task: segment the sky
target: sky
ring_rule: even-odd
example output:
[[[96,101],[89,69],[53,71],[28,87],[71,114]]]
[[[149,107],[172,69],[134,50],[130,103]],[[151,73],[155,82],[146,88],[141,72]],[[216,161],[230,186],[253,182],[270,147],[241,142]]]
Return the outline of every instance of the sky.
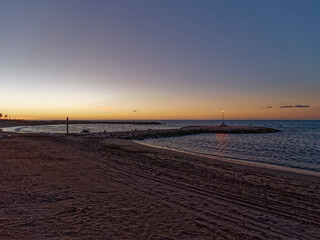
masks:
[[[0,113],[7,114],[13,118],[36,119],[83,119],[113,120],[120,119],[220,119],[222,109],[226,119],[320,119],[320,0],[181,0],[2,0],[0,8]]]

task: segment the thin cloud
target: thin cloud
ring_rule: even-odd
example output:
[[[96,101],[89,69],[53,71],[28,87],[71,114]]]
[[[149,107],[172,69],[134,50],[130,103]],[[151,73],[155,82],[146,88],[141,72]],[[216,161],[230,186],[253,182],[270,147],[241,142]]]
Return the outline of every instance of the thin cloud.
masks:
[[[107,106],[95,106],[94,108],[108,110],[112,110],[112,108]]]
[[[260,109],[272,109],[272,106],[267,106],[265,107],[260,107]]]
[[[307,105],[297,105],[294,107],[299,108],[309,108],[311,106]]]
[[[309,105],[283,105],[285,106],[280,106],[280,108],[308,108],[311,106]]]

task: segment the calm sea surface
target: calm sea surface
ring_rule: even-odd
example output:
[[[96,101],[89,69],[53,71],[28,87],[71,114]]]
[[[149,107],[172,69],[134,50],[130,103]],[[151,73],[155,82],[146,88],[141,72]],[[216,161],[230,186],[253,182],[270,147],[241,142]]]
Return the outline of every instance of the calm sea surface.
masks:
[[[177,137],[150,139],[144,140],[140,142],[157,146],[183,151],[206,155],[223,157],[234,160],[240,160],[270,164],[315,171],[320,172],[320,121],[251,121],[239,121],[231,120],[225,122],[229,125],[254,126],[272,127],[283,131],[279,133],[261,134],[202,134]],[[78,133],[84,128],[89,128],[92,132],[111,131],[122,131],[138,129],[147,129],[176,128],[193,125],[216,125],[220,123],[219,121],[160,121],[162,125],[131,125],[111,124],[70,125],[70,131]],[[35,126],[7,128],[6,131],[13,130],[23,132],[38,132],[61,133],[65,132],[65,125],[53,125],[49,126]]]

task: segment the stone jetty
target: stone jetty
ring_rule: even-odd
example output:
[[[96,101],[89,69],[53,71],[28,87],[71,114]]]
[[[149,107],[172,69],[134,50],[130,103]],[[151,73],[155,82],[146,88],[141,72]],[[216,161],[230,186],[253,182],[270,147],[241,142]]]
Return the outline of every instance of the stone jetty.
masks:
[[[231,134],[256,133],[271,133],[280,132],[280,130],[272,129],[273,128],[257,127],[235,126],[222,127],[220,126],[189,126],[176,129],[159,129],[137,130],[128,131],[110,132],[95,133],[81,134],[87,137],[115,138],[122,139],[131,139],[142,140],[148,138],[156,138],[169,137],[190,135],[194,134],[211,133]]]

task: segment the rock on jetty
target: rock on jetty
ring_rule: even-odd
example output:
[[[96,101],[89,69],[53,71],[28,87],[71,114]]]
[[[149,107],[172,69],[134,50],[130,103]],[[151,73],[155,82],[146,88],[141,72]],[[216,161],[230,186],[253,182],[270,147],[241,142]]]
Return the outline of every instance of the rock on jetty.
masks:
[[[131,139],[142,140],[148,138],[156,138],[169,137],[189,135],[195,134],[210,133],[236,134],[245,133],[269,133],[280,132],[280,130],[272,129],[273,128],[257,127],[231,126],[225,127],[215,126],[189,126],[176,129],[157,129],[139,130],[116,132],[112,132],[94,133],[86,134],[87,137],[95,137],[112,138]]]

